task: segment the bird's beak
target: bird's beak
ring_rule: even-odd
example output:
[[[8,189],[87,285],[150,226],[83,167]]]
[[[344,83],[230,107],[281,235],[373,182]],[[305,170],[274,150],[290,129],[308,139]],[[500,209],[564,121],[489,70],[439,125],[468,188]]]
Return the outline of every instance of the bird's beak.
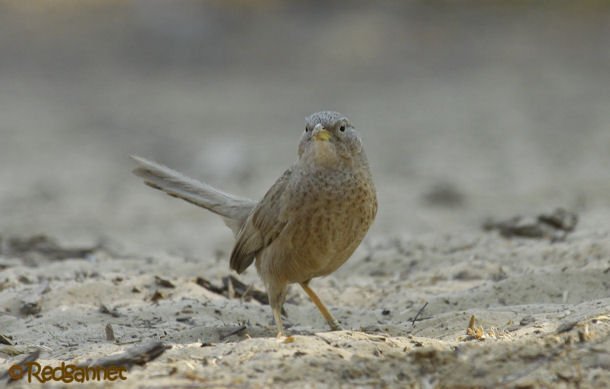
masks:
[[[332,136],[332,135],[329,131],[325,129],[319,124],[315,126],[313,133],[313,138],[317,141],[329,141]]]

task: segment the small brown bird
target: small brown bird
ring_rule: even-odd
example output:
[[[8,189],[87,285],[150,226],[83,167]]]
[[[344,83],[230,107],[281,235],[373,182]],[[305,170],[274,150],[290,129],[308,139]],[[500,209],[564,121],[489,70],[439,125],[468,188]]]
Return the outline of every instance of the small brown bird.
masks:
[[[298,160],[275,183],[259,203],[223,192],[204,183],[194,180],[166,167],[136,156],[132,157],[139,165],[134,171],[147,185],[207,209],[221,216],[237,238],[230,259],[230,268],[241,274],[256,260],[256,268],[266,288],[279,336],[284,334],[281,312],[289,283],[298,283],[318,308],[332,330],[337,330],[341,327],[308,284],[312,278],[328,275],[338,269],[351,255],[359,245],[373,221],[377,210],[376,193],[361,139],[348,119],[337,112],[324,111],[313,114],[306,118],[306,126],[298,146]]]

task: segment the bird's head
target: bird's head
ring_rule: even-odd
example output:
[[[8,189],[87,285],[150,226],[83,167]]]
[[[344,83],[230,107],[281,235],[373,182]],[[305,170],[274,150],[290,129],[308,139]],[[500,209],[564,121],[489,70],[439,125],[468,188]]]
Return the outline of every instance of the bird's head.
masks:
[[[334,164],[338,165],[343,163],[350,162],[355,158],[359,158],[362,153],[362,142],[360,137],[347,117],[337,112],[329,111],[322,111],[310,115],[306,119],[305,129],[299,144],[299,158],[305,158],[319,164],[331,166]]]

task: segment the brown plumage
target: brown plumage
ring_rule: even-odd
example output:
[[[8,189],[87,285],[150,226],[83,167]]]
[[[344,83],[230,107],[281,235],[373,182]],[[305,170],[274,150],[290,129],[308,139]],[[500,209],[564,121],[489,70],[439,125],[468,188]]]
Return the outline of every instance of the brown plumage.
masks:
[[[377,210],[376,194],[362,142],[347,118],[336,112],[323,111],[313,114],[306,119],[306,128],[300,141],[297,161],[275,183],[258,203],[225,193],[206,184],[189,178],[168,168],[139,157],[132,157],[140,165],[133,171],[150,186],[219,214],[236,235],[236,242],[230,257],[230,268],[241,274],[255,261],[257,270],[266,287],[279,335],[283,334],[283,325],[280,313],[289,283],[299,283],[318,308],[332,329],[340,329],[339,325],[309,286],[309,281],[313,278],[330,274],[340,267],[357,248],[373,221]]]

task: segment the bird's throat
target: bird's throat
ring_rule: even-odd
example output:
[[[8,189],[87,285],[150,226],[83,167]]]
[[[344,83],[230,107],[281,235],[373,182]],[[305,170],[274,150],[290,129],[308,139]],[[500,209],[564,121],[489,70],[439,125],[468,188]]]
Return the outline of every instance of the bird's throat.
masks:
[[[312,157],[315,164],[322,166],[336,166],[339,161],[339,157],[337,151],[335,147],[331,142],[327,141],[315,141],[312,145]]]

